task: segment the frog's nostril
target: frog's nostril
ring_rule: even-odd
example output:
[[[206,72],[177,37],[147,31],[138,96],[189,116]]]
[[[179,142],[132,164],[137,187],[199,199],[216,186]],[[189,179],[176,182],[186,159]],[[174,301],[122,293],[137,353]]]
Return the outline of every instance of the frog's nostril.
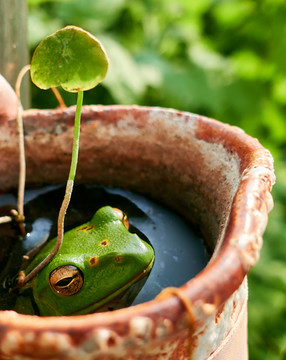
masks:
[[[117,255],[115,258],[116,263],[122,262],[123,260],[123,256],[121,255]]]

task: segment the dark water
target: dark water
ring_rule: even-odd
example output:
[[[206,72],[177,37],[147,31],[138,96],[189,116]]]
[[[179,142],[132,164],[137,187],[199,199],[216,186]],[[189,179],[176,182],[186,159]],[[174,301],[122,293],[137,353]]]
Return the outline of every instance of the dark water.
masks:
[[[201,238],[196,235],[188,223],[174,212],[140,195],[119,189],[113,189],[95,186],[85,186],[81,185],[75,187],[65,222],[65,229],[67,230],[90,220],[98,208],[107,205],[119,208],[127,214],[131,226],[130,231],[138,232],[139,236],[148,239],[155,251],[155,262],[152,270],[145,284],[137,296],[133,304],[141,303],[154,298],[164,288],[170,286],[180,286],[193,277],[204,268],[207,262],[207,255]],[[58,213],[64,194],[64,187],[47,187],[37,190],[27,190],[25,196],[25,214],[27,221],[26,226],[28,233],[25,239],[21,239],[16,229],[7,224],[0,226],[0,309],[12,308],[17,294],[9,294],[8,290],[20,268],[22,255],[48,239],[56,236],[56,225]],[[0,215],[7,215],[7,210],[16,206],[16,196],[9,194],[0,197]]]

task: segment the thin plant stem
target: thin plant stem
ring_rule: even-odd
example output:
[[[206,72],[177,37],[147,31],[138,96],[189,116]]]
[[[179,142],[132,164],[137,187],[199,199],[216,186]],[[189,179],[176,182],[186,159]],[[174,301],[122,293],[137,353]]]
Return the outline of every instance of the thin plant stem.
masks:
[[[56,87],[51,87],[51,89],[59,104],[59,107],[62,108],[66,108],[66,105],[60,93]]]
[[[22,113],[22,106],[20,101],[18,99],[17,121],[18,130],[19,136],[19,161],[20,165],[18,189],[18,194],[17,205],[19,216],[23,218],[24,221],[24,193],[25,189],[26,169],[25,153],[24,136],[23,126]]]
[[[0,224],[8,223],[12,221],[12,217],[10,216],[1,216],[0,219]]]
[[[19,137],[19,153],[20,167],[19,176],[17,208],[18,208],[18,216],[20,228],[22,235],[26,235],[25,229],[23,225],[24,217],[24,193],[25,189],[26,169],[25,153],[24,138],[23,122],[22,115],[22,107],[20,95],[20,88],[23,78],[26,73],[30,69],[30,65],[26,65],[20,72],[16,82],[15,89],[18,100],[17,118],[17,122]]]
[[[26,65],[26,66],[22,68],[17,78],[15,86],[15,90],[18,101],[17,106],[17,124],[19,140],[19,174],[18,189],[17,210],[11,210],[12,216],[8,216],[0,217],[0,223],[4,223],[11,222],[14,218],[19,226],[22,235],[25,236],[26,232],[23,223],[25,219],[24,214],[24,193],[25,189],[26,169],[25,155],[24,136],[23,124],[22,113],[22,107],[20,93],[20,89],[23,77],[30,68],[30,65]]]
[[[54,248],[50,254],[38,265],[27,275],[22,279],[22,274],[18,286],[22,287],[42,270],[52,259],[57,253],[62,245],[64,233],[64,221],[67,209],[70,201],[73,188],[77,165],[78,160],[79,144],[80,129],[81,111],[83,100],[83,91],[79,91],[77,98],[77,104],[74,125],[74,134],[72,154],[71,165],[64,198],[62,205],[59,212],[58,221],[58,229],[57,240]]]

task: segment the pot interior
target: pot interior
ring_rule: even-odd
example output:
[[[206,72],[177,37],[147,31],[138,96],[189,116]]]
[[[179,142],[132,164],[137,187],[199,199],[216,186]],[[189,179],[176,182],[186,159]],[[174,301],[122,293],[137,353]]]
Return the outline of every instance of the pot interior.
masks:
[[[235,148],[229,148],[209,135],[212,131],[216,134],[217,122],[207,121],[208,134],[203,134],[199,128],[203,118],[196,115],[169,110],[132,107],[104,107],[89,107],[83,108],[79,160],[76,184],[99,184],[133,190],[159,201],[175,210],[182,215],[202,232],[210,248],[214,249],[226,222],[240,179],[240,158]],[[24,118],[27,171],[27,187],[34,187],[43,184],[54,184],[65,183],[69,168],[73,129],[72,129],[74,109],[43,111],[31,110],[26,112]],[[4,191],[17,185],[18,168],[17,140],[14,123],[10,122],[6,129],[9,136],[9,145],[2,147],[3,158],[9,157],[9,161],[2,163],[2,182],[0,179],[0,188]],[[224,136],[228,138],[233,135],[223,127]]]

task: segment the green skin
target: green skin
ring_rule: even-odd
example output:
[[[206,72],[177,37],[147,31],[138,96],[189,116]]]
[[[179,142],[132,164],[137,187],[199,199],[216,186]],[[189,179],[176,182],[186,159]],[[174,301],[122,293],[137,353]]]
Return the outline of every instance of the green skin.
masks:
[[[34,300],[42,316],[62,315],[76,315],[94,312],[122,294],[133,284],[148,274],[152,267],[154,259],[154,252],[152,247],[135,234],[130,233],[123,223],[115,214],[111,207],[107,206],[98,210],[90,221],[65,233],[63,243],[60,250],[48,265],[20,291],[32,288]],[[54,290],[50,283],[50,274],[56,269],[65,265],[71,265],[77,267],[83,276],[83,284],[79,291],[72,295],[61,295]],[[33,260],[26,271],[27,273],[45,258],[54,246],[56,239],[46,244]],[[31,302],[27,296],[20,296],[15,310],[26,314],[31,312]]]

